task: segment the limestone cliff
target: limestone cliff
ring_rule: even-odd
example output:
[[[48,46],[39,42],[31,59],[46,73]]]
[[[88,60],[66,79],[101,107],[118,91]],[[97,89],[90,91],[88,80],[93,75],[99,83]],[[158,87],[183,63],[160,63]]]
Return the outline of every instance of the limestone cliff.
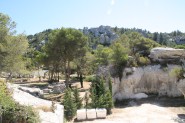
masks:
[[[157,94],[161,96],[166,96],[175,97],[182,96],[182,94],[178,87],[179,82],[177,77],[174,75],[173,74],[173,70],[177,68],[181,68],[181,66],[179,65],[175,65],[169,64],[166,68],[165,66],[165,70],[159,65],[149,65],[144,67],[132,68],[126,68],[128,69],[132,69],[133,71],[133,73],[131,75],[125,76],[121,79],[121,83],[118,78],[113,78],[113,91],[114,99],[118,99],[131,98],[134,94],[141,93],[153,93]],[[181,83],[185,82],[185,79],[183,79],[182,78]],[[124,74],[126,74],[125,72],[124,70]]]
[[[178,50],[166,48],[158,48],[157,50],[153,49],[150,55],[152,59],[152,57],[159,61],[165,59],[166,62],[166,66],[161,65],[158,63],[145,66],[141,67],[129,67],[124,69],[123,74],[121,81],[117,78],[112,78],[113,84],[113,98],[121,100],[122,99],[132,98],[135,94],[140,93],[144,93],[148,94],[150,93],[157,94],[160,96],[178,97],[179,96],[185,95],[185,80],[183,77],[179,79],[178,74],[180,73],[174,72],[174,71],[182,69],[182,65],[178,63],[180,59],[184,58],[184,55],[185,51],[183,50]],[[176,60],[177,64],[168,64],[167,60],[171,60],[172,58]],[[153,57],[154,56],[159,56],[157,57]],[[177,56],[176,57],[172,57],[175,56]],[[175,59],[177,57],[178,59]]]

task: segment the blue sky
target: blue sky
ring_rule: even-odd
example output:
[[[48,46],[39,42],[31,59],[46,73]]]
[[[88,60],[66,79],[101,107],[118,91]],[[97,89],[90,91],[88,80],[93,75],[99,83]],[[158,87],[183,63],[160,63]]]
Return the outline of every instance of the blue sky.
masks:
[[[185,0],[15,0],[0,0],[0,12],[7,14],[18,24],[16,29],[18,33],[33,34],[40,32],[46,29],[51,29],[63,27],[83,28],[84,27],[97,27],[101,25],[106,25],[130,28],[134,27],[139,28],[146,29],[152,32],[158,31],[159,32],[170,32],[176,30],[180,30],[185,32]]]

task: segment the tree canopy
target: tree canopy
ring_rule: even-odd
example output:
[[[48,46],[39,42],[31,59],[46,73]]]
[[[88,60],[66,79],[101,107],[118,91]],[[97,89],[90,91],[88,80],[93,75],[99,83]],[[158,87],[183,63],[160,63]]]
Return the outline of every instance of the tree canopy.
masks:
[[[14,73],[17,74],[23,73],[26,68],[25,64],[26,62],[25,57],[24,57],[27,52],[28,46],[28,41],[25,35],[22,34],[18,35],[13,35],[15,34],[15,30],[14,29],[16,25],[15,22],[11,21],[10,17],[1,13],[0,14],[0,59],[1,57],[0,66],[0,70],[5,72],[10,73],[10,75]]]

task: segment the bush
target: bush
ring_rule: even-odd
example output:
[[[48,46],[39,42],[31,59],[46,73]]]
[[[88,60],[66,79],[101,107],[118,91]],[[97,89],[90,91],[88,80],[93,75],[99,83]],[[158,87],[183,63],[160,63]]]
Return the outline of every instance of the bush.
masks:
[[[10,92],[9,94],[7,87],[6,89],[6,85],[5,82],[1,81],[0,82],[0,102],[1,108],[2,108],[0,112],[2,115],[2,120],[3,118],[2,122],[9,123],[23,123],[21,122],[28,123],[38,123],[40,122],[39,119],[38,115],[31,107],[23,106],[17,103],[16,104],[12,98],[11,99]]]
[[[179,80],[184,78],[183,72],[184,73],[183,69],[181,68],[175,67],[177,68],[172,69],[170,73],[170,76],[178,77],[176,78]]]
[[[73,90],[74,102],[76,104],[76,108],[79,109],[82,107],[82,98],[81,100],[80,95],[77,87]]]
[[[85,81],[92,82],[94,81],[96,77],[93,75],[89,75],[91,76],[86,76]]]
[[[138,64],[142,66],[150,64],[150,60],[146,57],[139,57],[138,60]]]
[[[74,99],[70,88],[69,88],[65,90],[64,101],[63,99],[64,110],[64,114],[66,119],[69,120],[73,120],[71,119],[75,116],[76,112],[76,105],[73,101]]]
[[[92,83],[90,91],[91,105],[92,108],[106,108],[109,115],[111,113],[111,109],[113,108],[112,91],[111,93],[112,89],[108,88],[110,89],[106,89],[104,83],[105,85],[105,80],[103,78],[99,77],[97,77],[95,81]],[[109,81],[109,85],[110,87],[112,86]]]

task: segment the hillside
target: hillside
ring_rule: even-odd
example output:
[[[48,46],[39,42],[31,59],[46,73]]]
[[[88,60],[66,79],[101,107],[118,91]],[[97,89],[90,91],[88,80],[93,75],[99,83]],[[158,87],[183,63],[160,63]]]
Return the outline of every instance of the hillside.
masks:
[[[183,33],[180,31],[174,31],[170,33],[161,33],[157,32],[151,33],[150,31],[136,28],[120,28],[116,27],[104,26],[100,25],[102,26],[90,28],[86,27],[85,27],[82,29],[78,29],[82,32],[87,36],[88,36],[89,47],[93,48],[94,50],[98,44],[109,45],[122,34],[126,34],[126,35],[132,32],[137,32],[144,36],[145,37],[153,40],[161,44],[172,47],[176,45],[175,41],[178,42],[182,40],[180,39],[184,39],[185,35],[185,33]],[[40,50],[43,45],[48,41],[48,37],[52,30],[53,29],[48,29],[41,32],[37,33],[33,35],[28,35],[27,37],[31,46],[35,48],[36,50]],[[181,42],[178,44],[184,44],[185,42]]]

